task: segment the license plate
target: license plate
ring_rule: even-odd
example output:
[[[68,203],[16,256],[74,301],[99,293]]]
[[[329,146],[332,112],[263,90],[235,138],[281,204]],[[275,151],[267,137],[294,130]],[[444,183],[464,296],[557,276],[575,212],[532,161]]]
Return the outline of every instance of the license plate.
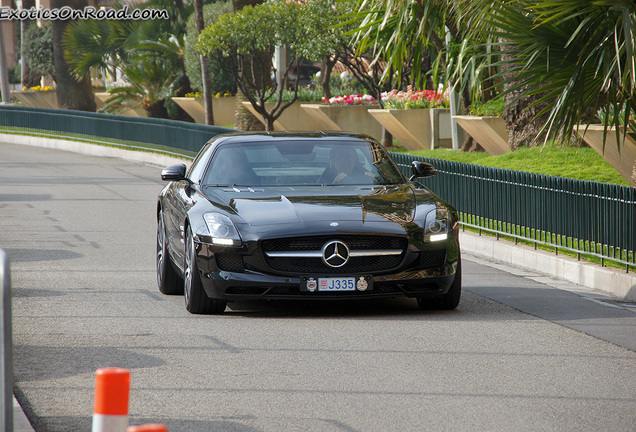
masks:
[[[318,291],[356,291],[356,277],[341,277],[339,278],[318,278]]]

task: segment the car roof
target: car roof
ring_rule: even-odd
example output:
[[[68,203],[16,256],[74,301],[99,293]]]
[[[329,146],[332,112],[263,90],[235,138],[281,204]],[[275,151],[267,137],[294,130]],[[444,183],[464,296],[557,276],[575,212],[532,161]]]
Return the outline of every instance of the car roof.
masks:
[[[357,133],[349,132],[321,131],[274,131],[270,132],[258,131],[253,132],[241,132],[219,135],[211,139],[208,143],[214,143],[215,145],[237,143],[276,142],[291,140],[313,140],[332,139],[357,141],[361,140],[368,141],[376,141],[367,135]]]

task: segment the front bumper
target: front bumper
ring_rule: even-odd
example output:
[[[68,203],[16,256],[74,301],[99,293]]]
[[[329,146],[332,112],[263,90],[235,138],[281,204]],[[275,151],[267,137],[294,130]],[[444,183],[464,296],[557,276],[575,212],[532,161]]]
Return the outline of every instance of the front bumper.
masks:
[[[289,275],[272,274],[251,269],[243,269],[239,271],[221,270],[217,264],[216,255],[227,251],[205,243],[197,243],[197,260],[203,286],[209,298],[232,300],[283,299],[298,300],[335,300],[375,298],[413,297],[411,298],[434,297],[446,294],[454,280],[459,254],[459,248],[457,242],[452,242],[442,265],[432,268],[418,268],[416,256],[419,251],[407,252],[402,264],[397,270],[380,274],[344,274],[340,276],[368,277],[370,281],[369,288],[363,291],[324,292],[320,291],[308,292],[305,288],[306,283],[302,278],[311,277],[317,279],[323,277],[332,277],[340,275],[316,273],[299,275]]]

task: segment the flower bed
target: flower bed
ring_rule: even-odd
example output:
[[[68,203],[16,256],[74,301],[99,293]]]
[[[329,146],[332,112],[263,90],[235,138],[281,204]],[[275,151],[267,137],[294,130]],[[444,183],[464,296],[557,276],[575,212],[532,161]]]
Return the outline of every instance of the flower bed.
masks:
[[[382,93],[382,100],[386,109],[420,109],[443,108],[449,108],[448,98],[443,91],[425,90],[414,91],[412,86],[408,86],[406,91],[392,90],[389,92]]]
[[[373,105],[377,103],[374,97],[370,95],[366,94],[350,94],[352,95],[336,96],[329,99],[323,96],[322,100],[325,104],[332,105]]]

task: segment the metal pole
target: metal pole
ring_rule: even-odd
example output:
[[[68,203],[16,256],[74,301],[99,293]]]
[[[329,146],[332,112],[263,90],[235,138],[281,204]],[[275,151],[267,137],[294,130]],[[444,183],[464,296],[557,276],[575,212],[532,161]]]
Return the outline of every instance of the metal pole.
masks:
[[[451,115],[450,123],[451,127],[452,149],[459,149],[460,147],[457,122],[453,119],[457,114],[457,95],[455,90],[449,91],[450,107],[450,117]],[[451,36],[450,32],[448,28],[446,28],[446,46],[450,45],[451,40]]]
[[[287,68],[287,48],[283,46],[276,46],[274,56],[274,66],[276,70],[276,79],[277,89],[284,88],[286,78],[287,78],[284,74]],[[301,72],[298,69],[296,72],[298,74]]]
[[[10,103],[10,91],[8,79],[8,74],[5,51],[4,40],[4,21],[0,23],[0,89],[2,96],[2,103],[6,104]]]
[[[0,248],[0,391],[0,418],[3,419],[0,423],[0,432],[13,432],[13,365],[12,326],[10,273],[8,260],[5,252]]]

